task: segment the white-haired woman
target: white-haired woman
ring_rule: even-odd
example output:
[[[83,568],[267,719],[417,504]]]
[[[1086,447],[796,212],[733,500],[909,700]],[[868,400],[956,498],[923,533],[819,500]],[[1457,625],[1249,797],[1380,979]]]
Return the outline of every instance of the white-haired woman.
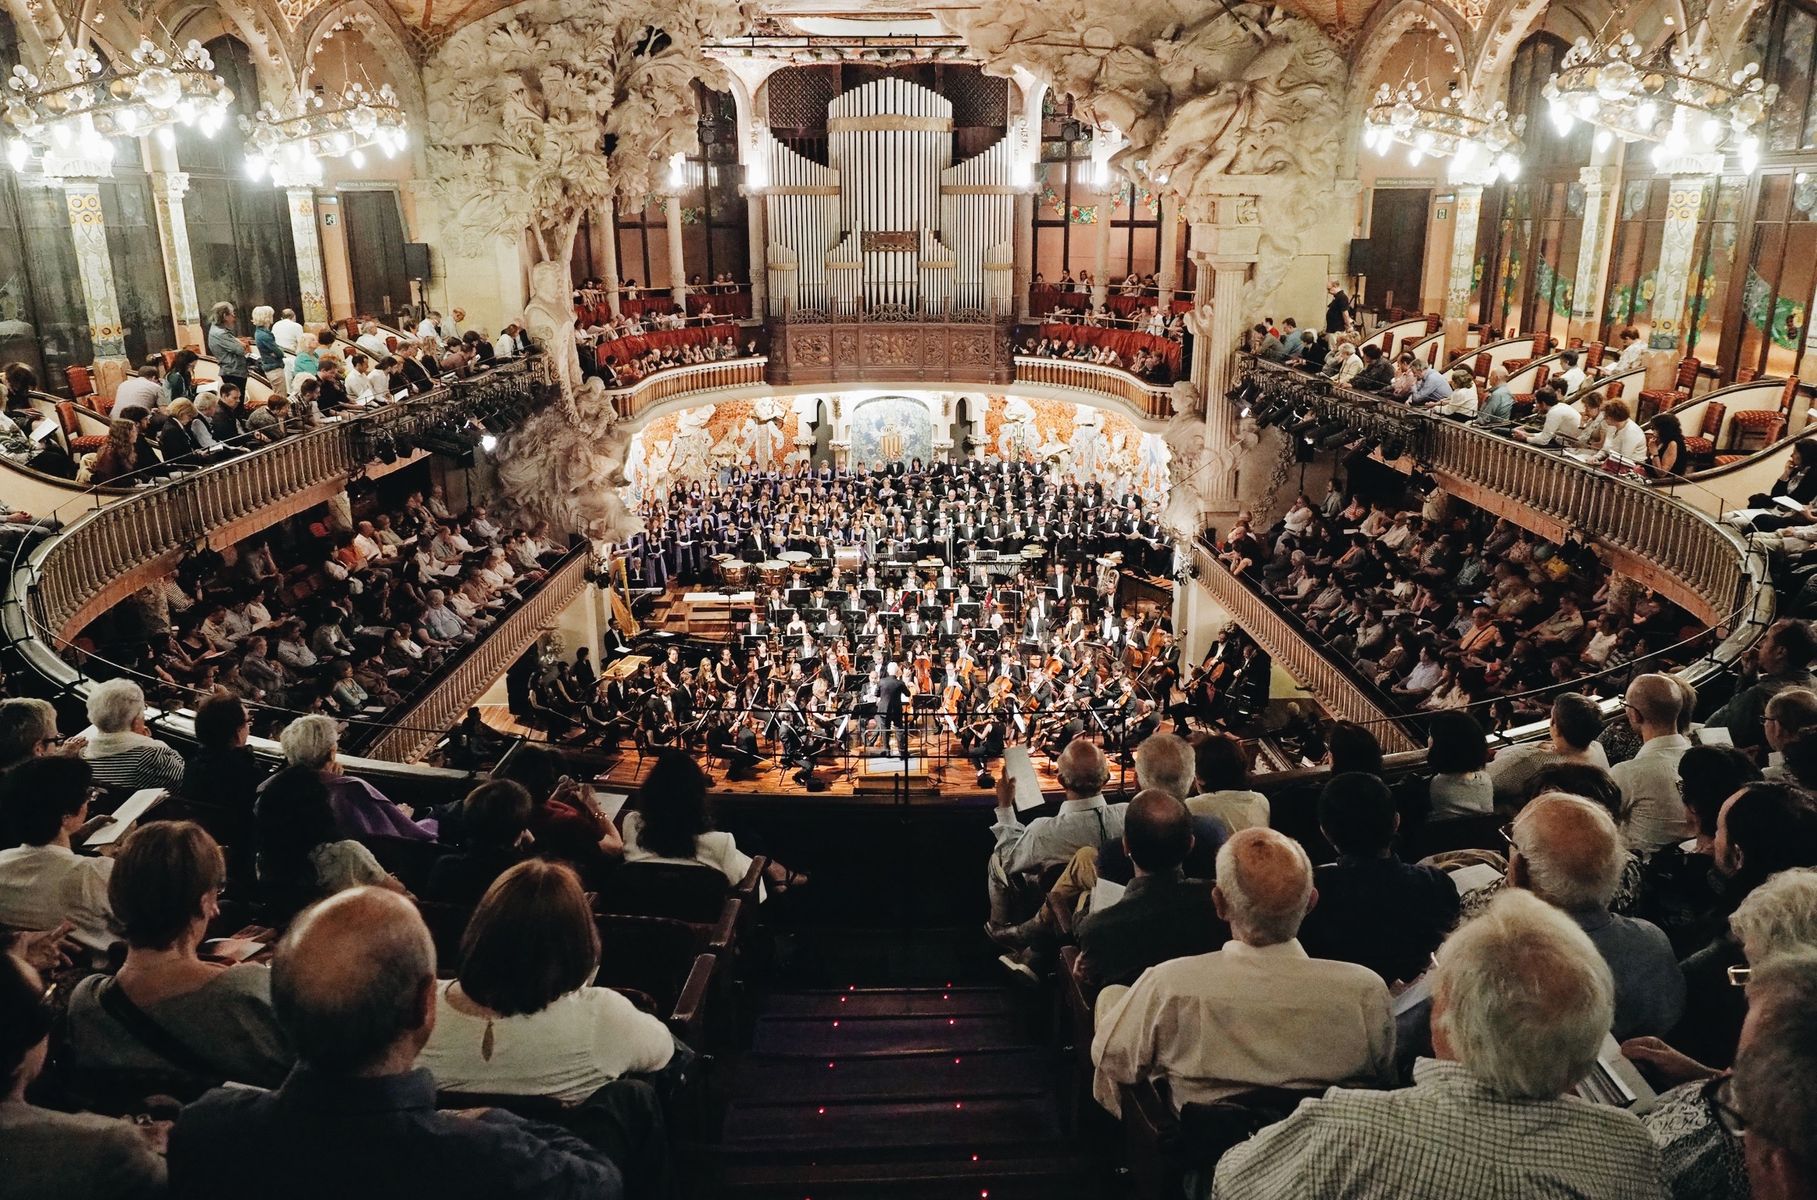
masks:
[[[253,339],[258,368],[272,386],[281,387],[284,379],[284,363],[283,352],[273,332],[274,310],[268,304],[253,308],[251,319],[254,328]]]
[[[338,759],[338,726],[332,718],[318,713],[297,718],[284,728],[279,740],[288,765],[317,771],[328,791],[329,801],[340,836],[350,838],[376,836],[415,841],[434,841],[439,828],[435,820],[414,821],[411,808],[392,801],[367,782],[344,774]]]
[[[140,687],[128,679],[114,679],[101,683],[90,693],[86,711],[92,726],[82,734],[86,741],[82,756],[89,762],[97,784],[117,789],[172,788],[179,786],[185,766],[182,757],[175,749],[150,737],[145,719],[145,697]]]

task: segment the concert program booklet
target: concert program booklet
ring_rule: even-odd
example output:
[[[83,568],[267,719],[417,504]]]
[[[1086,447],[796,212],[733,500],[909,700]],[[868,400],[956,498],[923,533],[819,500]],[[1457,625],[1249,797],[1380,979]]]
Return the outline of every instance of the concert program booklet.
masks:
[[[1044,802],[1039,784],[1028,748],[1020,744],[1004,747],[1003,764],[1006,775],[1012,780],[1014,787],[1014,808],[1018,814],[1039,808]]]

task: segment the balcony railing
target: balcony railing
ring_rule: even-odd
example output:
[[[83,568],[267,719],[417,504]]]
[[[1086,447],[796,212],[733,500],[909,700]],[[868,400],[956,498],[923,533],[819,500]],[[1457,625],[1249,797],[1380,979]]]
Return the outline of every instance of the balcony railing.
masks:
[[[29,610],[37,632],[59,650],[94,617],[144,583],[143,572],[201,542],[213,532],[311,489],[341,483],[370,460],[372,438],[383,433],[402,434],[421,426],[470,415],[508,393],[531,387],[531,364],[520,361],[374,411],[305,431],[272,445],[178,477],[162,486],[121,496],[79,517],[62,512],[67,527],[43,549],[30,584]]]
[[[513,609],[419,699],[386,719],[390,726],[364,750],[366,757],[402,763],[414,762],[425,755],[530,645],[545,626],[565,608],[583,588],[588,555],[584,547],[571,551],[520,605]]]
[[[608,394],[620,419],[636,417],[665,401],[683,395],[700,395],[718,390],[750,387],[765,384],[768,357],[757,356],[719,362],[687,365],[659,371],[625,388],[609,390]]]
[[[1737,618],[1755,614],[1767,588],[1763,566],[1739,537],[1712,517],[1629,476],[1618,476],[1552,451],[1516,442],[1481,428],[1416,412],[1400,403],[1348,388],[1275,364],[1250,360],[1246,366],[1270,392],[1289,391],[1322,414],[1344,415],[1372,411],[1406,429],[1406,454],[1453,487],[1460,485],[1508,502],[1620,553],[1648,583],[1715,626],[1732,627]]]
[[[1370,691],[1318,649],[1259,593],[1233,574],[1202,545],[1196,545],[1193,552],[1198,582],[1271,657],[1274,663],[1307,689],[1333,717],[1369,726],[1386,752],[1419,750],[1422,746],[1403,726],[1396,717],[1378,703]]]
[[[1086,362],[1018,355],[1015,359],[1015,382],[1090,393],[1097,397],[1120,401],[1138,414],[1151,419],[1164,420],[1172,415],[1169,386],[1147,383],[1120,369]]]

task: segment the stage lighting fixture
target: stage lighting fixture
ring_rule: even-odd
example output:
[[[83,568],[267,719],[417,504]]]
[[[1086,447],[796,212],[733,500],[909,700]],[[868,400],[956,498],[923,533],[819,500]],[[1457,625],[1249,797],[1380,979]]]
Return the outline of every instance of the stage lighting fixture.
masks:
[[[498,444],[498,440],[496,436],[489,432],[482,435],[480,439],[480,446],[483,451],[489,454],[495,451]]]

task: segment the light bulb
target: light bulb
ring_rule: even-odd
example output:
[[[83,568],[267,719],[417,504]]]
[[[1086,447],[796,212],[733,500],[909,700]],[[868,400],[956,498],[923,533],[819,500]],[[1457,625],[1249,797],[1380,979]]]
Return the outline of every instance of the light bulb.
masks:
[[[1705,147],[1713,147],[1720,138],[1722,129],[1721,124],[1713,118],[1706,118],[1700,125],[1700,135]]]
[[[1512,181],[1518,177],[1521,167],[1520,160],[1510,153],[1505,153],[1499,159],[1498,166],[1501,173],[1505,179]]]
[[[1671,157],[1671,152],[1663,142],[1654,146],[1650,154],[1652,162],[1656,169],[1664,169]]]
[[[498,444],[498,440],[496,436],[490,433],[482,434],[480,441],[481,450],[489,454],[496,450]]]
[[[349,156],[349,160],[352,166],[356,169],[363,169],[366,164],[366,159],[362,150],[354,149]]]
[[[9,163],[15,171],[23,171],[29,159],[29,147],[23,139],[15,138],[9,141],[7,151]]]
[[[1650,99],[1640,103],[1635,110],[1636,122],[1643,127],[1650,128],[1656,121],[1658,112],[1656,103]]]
[[[269,166],[263,157],[254,155],[247,158],[244,165],[249,178],[255,181],[261,180]]]
[[[1422,162],[1424,156],[1419,148],[1413,148],[1409,154],[1409,161],[1410,165],[1417,166]]]
[[[1454,166],[1461,169],[1473,161],[1477,153],[1478,147],[1473,141],[1466,139],[1458,142],[1452,157]]]
[[[176,142],[174,131],[170,127],[166,126],[158,129],[155,136],[160,146],[166,149],[174,149]]]
[[[1597,132],[1593,139],[1594,148],[1599,152],[1608,150],[1613,142],[1613,136],[1610,131],[1603,129]]]

